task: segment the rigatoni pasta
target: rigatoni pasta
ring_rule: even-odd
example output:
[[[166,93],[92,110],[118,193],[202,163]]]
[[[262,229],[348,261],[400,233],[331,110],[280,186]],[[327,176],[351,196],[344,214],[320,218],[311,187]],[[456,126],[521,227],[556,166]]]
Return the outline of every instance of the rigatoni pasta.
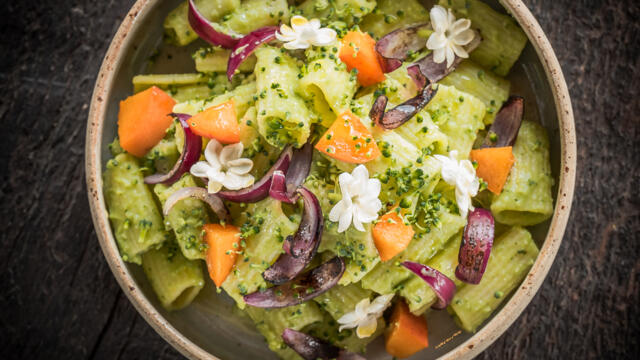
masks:
[[[169,238],[169,234],[164,229],[162,216],[159,211],[151,192],[144,183],[142,172],[137,159],[131,155],[122,153],[109,160],[104,175],[104,185],[105,199],[108,205],[109,217],[114,230],[114,235],[118,244],[123,260],[139,264],[141,263],[141,255],[150,249],[159,245]]]
[[[189,260],[183,256],[179,248],[175,243],[168,241],[161,248],[148,251],[142,255],[142,266],[146,275],[163,307],[168,310],[179,310],[189,305],[204,286],[203,268],[201,262]]]
[[[271,145],[281,148],[289,143],[293,143],[298,147],[305,143],[309,137],[312,120],[311,114],[304,101],[298,94],[298,77],[299,71],[293,58],[277,49],[269,47],[262,47],[256,51],[257,60],[256,67],[256,90],[258,98],[256,102],[258,129],[260,133]]]
[[[465,285],[458,290],[451,303],[450,307],[462,328],[468,331],[475,331],[492,313],[521,282],[533,264],[539,251],[530,234],[527,230],[519,227],[514,227],[501,236],[496,240],[492,250],[486,272],[478,285]]]
[[[553,183],[550,166],[549,155],[549,141],[545,129],[537,123],[526,121],[521,126],[513,151],[515,158],[515,162],[501,194],[495,197],[491,204],[491,209],[498,222],[510,225],[528,226],[537,224],[549,218],[553,210],[553,201],[551,190]]]
[[[203,225],[210,222],[210,218],[203,202],[195,199],[184,199],[175,205],[166,217],[165,226],[174,233],[179,249],[186,258],[191,260],[200,259],[204,259],[206,248],[201,235]],[[159,184],[154,186],[154,191],[158,198],[161,204],[165,204],[168,197],[180,189],[184,188],[197,186],[194,178],[190,175],[186,175],[170,186]]]

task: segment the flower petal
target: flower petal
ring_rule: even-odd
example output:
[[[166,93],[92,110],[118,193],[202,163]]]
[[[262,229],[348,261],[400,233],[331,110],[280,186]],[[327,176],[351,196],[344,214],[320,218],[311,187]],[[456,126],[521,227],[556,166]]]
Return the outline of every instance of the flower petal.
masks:
[[[352,172],[352,176],[353,180],[349,187],[349,190],[352,195],[358,195],[365,194],[366,192],[369,179],[369,173],[367,168],[363,165],[358,165]]]
[[[445,61],[446,51],[444,47],[442,48],[440,48],[434,49],[433,54],[434,54],[433,59],[435,63],[442,63]]]
[[[356,327],[358,322],[363,319],[359,313],[358,313],[354,311],[347,313],[337,320],[338,323],[341,324],[339,331],[341,331],[346,328],[348,329]]]
[[[377,327],[377,318],[373,316],[368,316],[367,318],[360,322],[356,330],[356,333],[359,338],[365,338],[371,336],[375,331]]]
[[[461,58],[468,58],[469,56],[469,55],[465,49],[461,46],[454,44],[452,44],[451,47],[456,56],[457,56]]]
[[[352,218],[353,218],[353,214],[350,208],[341,213],[339,219],[338,233],[341,233],[347,230],[351,224]]]
[[[345,192],[345,191],[354,180],[354,178],[351,174],[344,172],[339,175],[338,180],[343,196],[344,198]]]
[[[378,218],[379,207],[376,211],[377,204],[369,203],[365,203],[358,206],[354,207],[354,224],[356,224],[356,219],[359,224],[364,223],[370,223]],[[364,231],[361,224],[359,230]],[[379,204],[381,208],[380,200],[376,199]]]
[[[449,33],[451,36],[455,36],[469,29],[471,24],[471,21],[467,19],[457,19],[449,28]]]
[[[429,37],[427,41],[426,45],[428,49],[433,50],[444,48],[447,44],[447,39],[444,33],[434,32]]]
[[[461,189],[456,188],[455,193],[456,201],[462,217],[465,218],[467,217],[468,211],[471,205],[471,203],[469,195],[461,191],[459,190]]]
[[[455,54],[453,50],[450,46],[448,46],[445,48],[447,64],[447,68],[449,68],[452,66],[455,59]]]
[[[282,24],[280,27],[279,32],[283,35],[295,35],[295,31],[289,26],[285,24]]]
[[[209,170],[213,170],[209,164],[210,163],[208,163],[204,161],[200,161],[195,164],[191,166],[190,171],[191,174],[196,177],[202,178],[206,178]]]
[[[295,34],[283,34],[276,32],[276,38],[281,41],[284,42],[289,42],[294,41],[297,39],[297,35]]]
[[[253,161],[249,159],[243,158],[238,159],[227,162],[228,171],[238,175],[243,175],[249,173],[253,166]]]
[[[231,173],[227,173],[223,184],[227,189],[232,190],[239,190],[251,186],[254,182],[254,177],[251,175],[238,175]]]
[[[343,198],[343,200],[340,200],[331,210],[329,214],[329,220],[333,222],[337,222],[340,218],[341,214],[349,208],[349,206],[347,203],[346,199]]]
[[[291,18],[291,25],[292,29],[296,32],[303,27],[307,26],[309,22],[305,17],[298,15],[296,15]]]
[[[337,34],[335,30],[326,28],[316,30],[315,38],[311,40],[312,45],[317,46],[325,46],[330,44],[334,42],[337,38]]]
[[[225,146],[220,152],[219,161],[223,166],[228,168],[231,161],[238,159],[241,157],[243,150],[243,144],[240,142],[234,144]]]
[[[308,21],[308,26],[313,29],[316,30],[320,29],[321,27],[321,23],[319,19],[312,19]]]
[[[284,47],[289,50],[293,50],[306,49],[310,47],[310,45],[309,43],[296,40],[289,42],[284,44]]]
[[[384,310],[390,305],[390,303],[394,296],[394,294],[387,294],[385,295],[381,295],[376,298],[371,304],[369,308],[369,312],[370,314],[374,314],[377,316],[381,315]]]
[[[435,32],[444,33],[447,29],[449,27],[447,10],[443,6],[435,5],[430,11],[430,17],[432,26]]]
[[[209,180],[208,183],[208,192],[212,194],[214,194],[218,192],[222,189],[222,183],[219,182],[215,180]]]
[[[368,309],[370,305],[370,301],[369,298],[365,298],[360,301],[359,301],[354,310],[355,313],[360,314],[365,314],[365,316],[368,312]]]
[[[369,179],[366,187],[367,197],[373,197],[378,198],[379,195],[381,190],[381,184],[380,180],[376,179]]]
[[[359,232],[364,232],[365,230],[360,219],[360,218],[357,213],[357,207],[355,210],[356,214],[353,214],[352,219],[353,224],[356,230],[361,231]]]
[[[475,38],[476,34],[473,30],[469,29],[458,34],[451,39],[454,44],[464,46],[469,44]]]
[[[219,156],[222,149],[222,145],[215,139],[211,139],[207,145],[204,152],[205,158],[212,168],[219,169],[221,168],[221,164],[219,160]]]

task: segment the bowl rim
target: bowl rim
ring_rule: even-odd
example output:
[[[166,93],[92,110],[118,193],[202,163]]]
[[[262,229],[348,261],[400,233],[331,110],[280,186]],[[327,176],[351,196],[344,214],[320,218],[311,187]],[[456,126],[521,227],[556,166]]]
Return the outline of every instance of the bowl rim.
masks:
[[[569,217],[574,190],[576,171],[576,139],[573,113],[568,89],[559,63],[549,41],[535,18],[521,0],[499,0],[505,9],[514,17],[526,34],[543,66],[554,100],[559,125],[561,152],[561,159],[557,199],[549,229],[534,265],[520,287],[498,313],[482,328],[467,340],[441,357],[441,359],[471,359],[485,349],[507,330],[530,302],[544,280],[558,252]],[[132,42],[131,32],[135,29],[138,19],[145,16],[160,0],[137,0],[124,19],[110,44],[100,69],[93,92],[87,124],[85,151],[85,171],[91,214],[100,245],[111,270],[122,289],[139,313],[164,339],[185,356],[192,359],[219,359],[188,339],[168,322],[154,307],[139,288],[120,256],[108,219],[102,188],[102,167],[101,156],[102,132],[107,110],[107,102],[113,85],[115,71],[121,64],[122,58],[120,50]]]

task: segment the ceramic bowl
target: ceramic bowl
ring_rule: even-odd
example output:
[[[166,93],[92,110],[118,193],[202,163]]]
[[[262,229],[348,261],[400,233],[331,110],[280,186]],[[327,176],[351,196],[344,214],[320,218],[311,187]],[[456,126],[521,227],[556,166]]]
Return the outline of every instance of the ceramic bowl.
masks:
[[[86,175],[90,205],[94,224],[104,254],[114,275],[125,293],[140,313],[155,330],[185,356],[195,359],[258,359],[275,358],[250,322],[240,315],[231,301],[224,296],[218,296],[209,283],[190,307],[177,312],[166,312],[159,304],[140,267],[122,262],[110,227],[102,189],[102,172],[109,155],[107,145],[115,136],[119,101],[132,93],[131,78],[136,74],[148,72],[188,72],[194,69],[189,55],[192,48],[181,49],[162,46],[162,22],[165,16],[180,1],[154,0],[138,0],[127,15],[112,41],[99,73],[92,98],[86,137]],[[543,281],[556,256],[568,219],[574,188],[576,165],[576,149],[574,123],[568,90],[559,64],[548,40],[534,17],[520,0],[504,0],[491,4],[496,8],[502,7],[515,17],[528,36],[530,41],[510,76],[513,92],[526,96],[526,117],[540,122],[548,129],[551,141],[551,158],[554,179],[555,212],[550,220],[533,228],[532,233],[541,250],[535,263],[523,283],[493,316],[474,335],[459,331],[445,312],[434,313],[429,316],[430,348],[413,356],[417,359],[468,359],[478,354],[504,333],[529,303]],[[388,358],[379,340],[370,347],[368,358]],[[151,69],[148,59],[160,46],[160,55]]]

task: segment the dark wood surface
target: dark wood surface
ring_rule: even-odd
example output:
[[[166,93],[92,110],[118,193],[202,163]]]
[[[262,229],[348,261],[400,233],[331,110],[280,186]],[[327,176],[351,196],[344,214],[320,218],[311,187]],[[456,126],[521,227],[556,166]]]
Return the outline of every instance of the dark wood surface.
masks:
[[[100,250],[89,213],[83,170],[85,122],[94,81],[107,46],[133,0],[90,1],[86,0],[26,1],[2,1],[0,5],[0,121],[2,128],[0,147],[0,333],[0,359],[37,359],[124,358],[175,359],[181,356],[158,336],[136,312],[115,281]],[[526,0],[556,49],[572,96],[578,139],[578,173],[572,214],[560,252],[542,288],[519,320],[479,358],[488,359],[553,359],[637,358],[640,351],[640,198],[640,150],[640,62],[640,4],[634,0]]]

